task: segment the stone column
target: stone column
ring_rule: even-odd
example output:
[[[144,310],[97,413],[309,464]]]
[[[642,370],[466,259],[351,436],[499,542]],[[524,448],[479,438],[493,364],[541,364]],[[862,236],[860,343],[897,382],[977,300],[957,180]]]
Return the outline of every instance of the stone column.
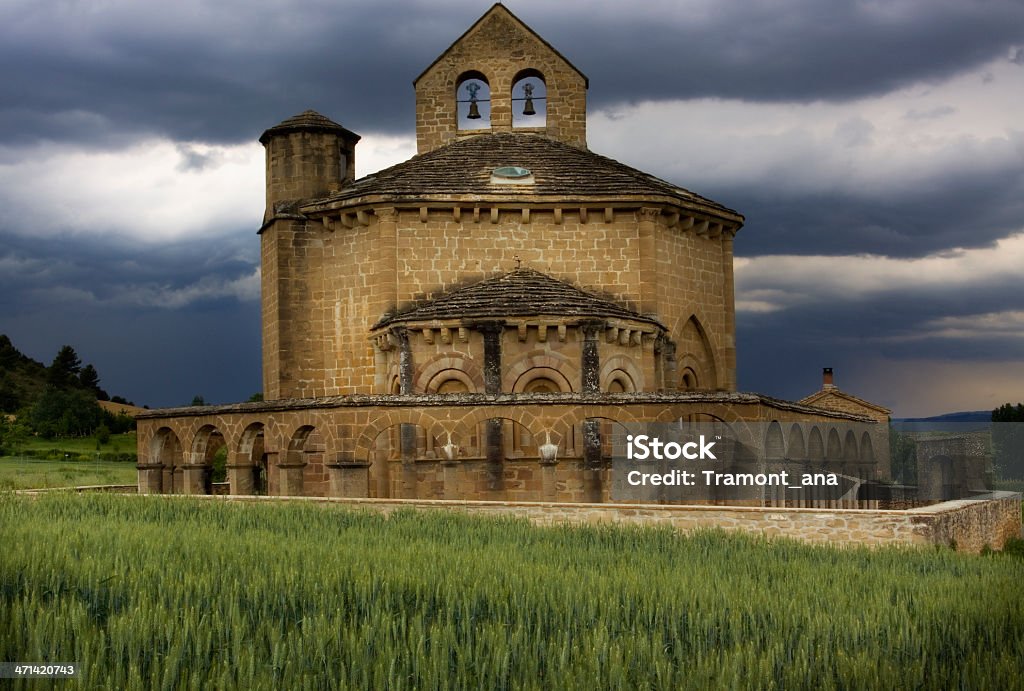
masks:
[[[306,464],[300,451],[290,451],[285,454],[284,461],[278,464],[278,486],[280,496],[303,496],[303,475]]]
[[[160,463],[140,463],[136,466],[138,473],[138,492],[141,494],[158,494],[163,492],[162,481],[164,466]]]
[[[369,494],[369,473],[370,463],[357,461],[350,459],[340,459],[332,463],[327,464],[329,479],[329,496],[347,498],[367,498]]]
[[[399,437],[401,465],[401,487],[400,498],[417,498],[417,475],[415,467],[417,444],[416,426],[408,423],[401,423],[399,427]],[[413,393],[413,378],[414,366],[408,329],[402,327],[391,329],[391,334],[397,339],[399,355],[399,394],[407,395]]]
[[[583,393],[598,393],[600,389],[600,379],[599,336],[604,324],[600,322],[588,322],[580,325],[584,335],[581,360],[582,387]],[[595,467],[600,464],[601,456],[601,446],[600,421],[587,419],[582,422],[582,429],[585,467]]]
[[[718,386],[728,391],[736,391],[735,301],[734,290],[733,247],[734,232],[730,230],[724,230],[721,235],[723,264],[722,271],[724,286],[724,299],[725,327],[722,339],[722,357],[724,373]]]
[[[505,325],[501,322],[488,322],[476,325],[476,329],[482,333],[484,341],[484,357],[483,362],[485,393],[492,394],[500,394],[502,387],[502,360],[501,339]],[[504,448],[502,433],[503,421],[498,418],[485,422],[485,441],[484,446],[488,463],[488,484],[491,490],[498,490],[502,488],[503,472]]]
[[[226,466],[229,485],[229,490],[232,495],[250,495],[255,494],[255,468],[248,455],[240,452],[232,452]]]
[[[584,322],[579,326],[584,335],[581,357],[581,384],[583,393],[598,393],[600,389],[600,371],[599,336],[604,326],[603,321]]]
[[[207,465],[202,465],[191,463],[183,466],[183,494],[206,494],[206,481],[209,470]]]
[[[640,300],[641,312],[646,315],[654,315],[658,312],[657,273],[656,267],[657,261],[655,235],[657,221],[660,215],[660,208],[643,207],[639,212],[638,237],[639,241],[640,287]]]

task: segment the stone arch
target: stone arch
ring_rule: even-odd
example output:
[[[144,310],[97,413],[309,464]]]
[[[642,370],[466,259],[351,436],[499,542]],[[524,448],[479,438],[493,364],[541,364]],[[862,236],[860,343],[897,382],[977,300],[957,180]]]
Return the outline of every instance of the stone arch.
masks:
[[[864,431],[861,436],[860,451],[860,459],[862,463],[871,464],[875,464],[875,457],[872,440],[870,434],[866,431]]]
[[[568,379],[558,370],[548,367],[536,367],[528,370],[517,378],[512,387],[512,393],[538,393],[556,392],[567,393],[572,391],[572,386]]]
[[[644,382],[641,370],[630,357],[620,354],[609,357],[602,362],[599,377],[602,391],[611,392],[613,382],[618,381],[622,384],[621,392],[635,392],[644,390]]]
[[[371,416],[362,427],[361,431],[354,444],[354,456],[356,460],[363,462],[371,462],[370,453],[374,452],[376,441],[382,432],[397,425],[406,424],[418,426],[427,430],[432,430],[438,426],[438,433],[450,431],[454,433],[458,424],[446,427],[437,420],[423,411],[411,408],[392,408],[387,413],[377,416]]]
[[[429,394],[468,393],[473,393],[476,391],[475,384],[469,376],[460,370],[454,369],[443,370],[433,377],[427,384],[425,392]]]
[[[149,442],[150,463],[162,465],[160,493],[181,493],[182,466],[185,461],[181,443],[177,434],[170,428],[165,426],[158,429]]]
[[[815,461],[823,460],[825,456],[825,449],[822,434],[820,429],[817,425],[813,426],[808,436],[807,451],[807,458]]]
[[[210,423],[201,426],[194,435],[190,447],[189,465],[194,466],[204,466],[200,479],[191,482],[187,481],[186,493],[202,493],[209,494],[213,493],[214,471],[215,462],[219,467],[219,454],[223,451],[226,457],[227,445],[225,437],[218,427]]]
[[[228,474],[231,491],[233,495],[250,494],[262,495],[267,493],[269,478],[266,457],[266,425],[258,421],[251,423],[244,428],[238,442],[235,458],[229,458]]]
[[[417,368],[417,372],[414,377],[414,391],[430,393],[436,393],[441,384],[450,379],[456,379],[463,382],[469,392],[481,391],[484,387],[482,369],[470,355],[460,352],[439,353],[427,360]]]
[[[636,391],[636,387],[632,379],[627,372],[621,369],[616,369],[611,372],[605,381],[604,390],[609,393],[631,393]]]
[[[676,332],[677,366],[680,370],[680,375],[687,368],[691,369],[695,376],[697,386],[706,389],[714,389],[719,387],[718,367],[712,342],[700,318],[694,312]],[[676,384],[676,388],[680,388],[682,381],[681,375]]]
[[[278,459],[277,470],[277,494],[284,496],[322,496],[326,494],[327,478],[323,455],[325,448],[323,437],[318,427],[309,420],[305,420],[298,425],[291,434],[286,436],[287,442],[283,455]]]
[[[527,68],[516,73],[512,80],[511,94],[512,112],[512,128],[530,128],[546,126],[547,92],[546,80],[542,72],[534,68]],[[529,114],[528,108],[532,109],[535,113]]]
[[[827,438],[826,454],[826,458],[830,460],[840,460],[843,456],[842,445],[839,434],[836,428],[832,426],[829,430]]]
[[[855,434],[852,429],[846,430],[843,446],[843,457],[844,461],[852,462],[856,462],[859,458],[858,446]]]
[[[787,447],[787,457],[791,459],[802,459],[806,457],[807,453],[805,444],[803,431],[799,423],[793,423],[790,429]]]
[[[693,367],[688,364],[682,367],[680,371],[678,388],[681,390],[695,390],[700,388],[700,383],[697,374],[694,370]]]
[[[459,75],[455,83],[454,95],[455,99],[456,127],[460,130],[478,130],[491,128],[491,88],[490,81],[485,74],[476,70],[468,70]],[[474,111],[478,117],[473,117]]]
[[[764,445],[765,457],[768,459],[781,459],[786,456],[784,439],[781,424],[777,421],[772,421],[768,426],[765,434]]]
[[[513,392],[517,381],[528,371],[535,368],[547,368],[557,371],[569,384],[568,392],[577,390],[580,379],[579,368],[574,362],[564,355],[555,351],[542,350],[538,349],[527,352],[509,366],[502,378],[502,392]]]

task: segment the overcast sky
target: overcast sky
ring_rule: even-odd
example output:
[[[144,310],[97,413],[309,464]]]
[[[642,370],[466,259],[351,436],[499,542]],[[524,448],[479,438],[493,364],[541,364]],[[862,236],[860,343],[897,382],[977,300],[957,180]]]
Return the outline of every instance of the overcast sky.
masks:
[[[645,2],[512,0],[505,4],[589,76],[589,148],[699,192],[747,215],[736,243],[739,388],[794,399],[818,390],[821,366],[833,366],[839,387],[910,416],[978,409],[1024,400],[1024,4],[1019,0],[765,1]],[[357,175],[409,158],[415,150],[413,79],[491,5],[469,1],[185,0],[169,4],[136,0],[5,0],[0,3],[0,313],[0,329],[24,352],[48,364],[64,342],[97,367],[106,390],[154,407],[187,403],[198,393],[211,402],[241,401],[260,389],[258,237],[264,199],[261,130],[311,107],[364,136],[357,149]]]

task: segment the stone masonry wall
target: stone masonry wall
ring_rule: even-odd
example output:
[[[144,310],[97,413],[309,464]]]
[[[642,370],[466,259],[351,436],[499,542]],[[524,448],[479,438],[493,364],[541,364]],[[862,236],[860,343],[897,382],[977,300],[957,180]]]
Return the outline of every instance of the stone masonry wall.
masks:
[[[586,79],[553,50],[502,8],[495,8],[462,38],[450,47],[416,82],[416,113],[418,153],[422,154],[452,142],[461,135],[471,135],[474,131],[460,131],[457,126],[456,93],[458,78],[466,72],[474,71],[485,75],[490,89],[491,128],[474,132],[507,131],[512,130],[512,87],[517,74],[532,68],[543,75],[547,95],[545,136],[579,147],[586,147]]]
[[[977,553],[986,545],[993,549],[1002,549],[1007,539],[1021,536],[1021,494],[1001,492],[996,499],[948,502],[930,507],[905,511],[858,509],[837,510],[749,507],[630,505],[422,500],[302,499],[308,501],[327,501],[385,514],[409,508],[426,511],[456,511],[475,515],[520,517],[539,525],[614,523],[618,524],[669,526],[682,532],[704,529],[736,530],[771,537],[785,537],[815,543],[856,546],[937,545],[955,548],[962,552]],[[233,497],[234,500],[276,500],[267,498]]]

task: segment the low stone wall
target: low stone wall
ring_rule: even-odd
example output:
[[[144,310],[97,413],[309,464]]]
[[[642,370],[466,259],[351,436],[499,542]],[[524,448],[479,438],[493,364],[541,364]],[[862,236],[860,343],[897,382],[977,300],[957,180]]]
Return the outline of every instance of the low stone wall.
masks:
[[[452,500],[293,498],[240,496],[217,497],[198,495],[213,500],[266,501],[314,501],[336,503],[386,514],[403,509],[457,511],[478,515],[521,517],[539,525],[616,523],[627,524],[667,525],[684,532],[702,528],[717,528],[757,533],[771,537],[787,537],[809,542],[855,545],[949,545],[963,552],[978,553],[986,546],[1000,550],[1009,538],[1022,536],[1021,493],[994,492],[985,499],[957,500],[909,510],[826,509],[752,507],[502,502]]]

